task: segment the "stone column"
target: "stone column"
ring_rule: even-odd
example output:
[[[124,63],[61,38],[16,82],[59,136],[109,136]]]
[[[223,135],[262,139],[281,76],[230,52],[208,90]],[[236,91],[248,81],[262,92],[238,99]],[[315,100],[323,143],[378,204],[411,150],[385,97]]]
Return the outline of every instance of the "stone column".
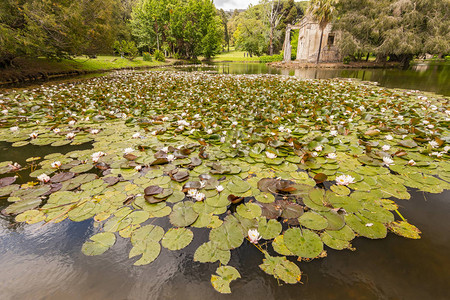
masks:
[[[291,28],[289,24],[286,29],[285,38],[285,40],[283,46],[283,51],[284,55],[283,60],[285,62],[290,62],[291,60],[291,49],[290,38],[290,34]]]

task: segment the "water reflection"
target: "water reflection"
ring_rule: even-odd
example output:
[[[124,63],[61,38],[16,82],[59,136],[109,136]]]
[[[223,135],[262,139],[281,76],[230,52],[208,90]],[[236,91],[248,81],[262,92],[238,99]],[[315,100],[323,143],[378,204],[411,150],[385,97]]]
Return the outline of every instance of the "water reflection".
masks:
[[[410,89],[433,92],[439,94],[450,96],[450,64],[429,64],[423,63],[412,66],[410,70],[388,69],[293,69],[280,69],[271,67],[264,64],[250,63],[221,63],[214,65],[215,69],[218,73],[233,74],[275,74],[293,76],[304,79],[350,78],[366,81],[378,82],[383,87]]]

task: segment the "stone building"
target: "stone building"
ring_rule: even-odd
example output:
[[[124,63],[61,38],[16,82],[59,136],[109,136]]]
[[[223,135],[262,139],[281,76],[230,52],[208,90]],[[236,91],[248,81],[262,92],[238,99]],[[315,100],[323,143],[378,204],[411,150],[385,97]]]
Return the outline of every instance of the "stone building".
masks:
[[[297,29],[299,30],[298,45],[297,50],[296,61],[312,63],[316,62],[318,53],[321,35],[321,30],[319,26],[319,23],[309,16],[304,16],[297,25],[288,25],[283,48],[284,57],[284,61],[287,62],[291,61],[290,31]],[[336,45],[336,42],[339,37],[339,33],[332,30],[332,24],[328,24],[325,28],[323,33],[322,46],[320,57],[320,62],[337,62],[343,60]]]

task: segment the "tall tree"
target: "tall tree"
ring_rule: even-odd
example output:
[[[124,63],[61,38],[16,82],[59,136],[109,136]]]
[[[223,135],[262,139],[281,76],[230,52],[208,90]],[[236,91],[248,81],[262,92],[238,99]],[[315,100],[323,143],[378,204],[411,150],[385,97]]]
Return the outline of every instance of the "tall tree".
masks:
[[[273,46],[274,32],[280,21],[283,16],[283,12],[282,9],[283,7],[281,2],[280,4],[280,0],[263,0],[262,3],[264,5],[265,9],[265,13],[269,27],[269,55],[273,55]]]
[[[336,4],[338,3],[338,0],[311,0],[310,5],[308,11],[315,20],[319,23],[319,27],[321,31],[321,35],[319,44],[319,48],[317,56],[316,64],[318,64],[320,59],[320,55],[322,46],[323,36],[323,32],[325,28],[332,20],[334,13]]]

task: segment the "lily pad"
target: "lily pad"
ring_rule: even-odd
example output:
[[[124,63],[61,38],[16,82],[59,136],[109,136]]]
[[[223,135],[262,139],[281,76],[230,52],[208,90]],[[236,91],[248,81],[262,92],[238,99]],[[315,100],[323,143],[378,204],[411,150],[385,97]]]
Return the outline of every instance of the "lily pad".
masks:
[[[162,246],[170,250],[179,250],[184,248],[191,243],[192,239],[193,239],[194,235],[192,231],[186,228],[172,228],[167,231],[163,238],[161,242]]]
[[[227,294],[231,293],[230,285],[231,281],[235,280],[241,277],[239,273],[234,267],[230,266],[222,266],[217,268],[216,273],[219,275],[212,275],[211,277],[211,281],[212,285],[216,291],[221,292],[219,293]]]

